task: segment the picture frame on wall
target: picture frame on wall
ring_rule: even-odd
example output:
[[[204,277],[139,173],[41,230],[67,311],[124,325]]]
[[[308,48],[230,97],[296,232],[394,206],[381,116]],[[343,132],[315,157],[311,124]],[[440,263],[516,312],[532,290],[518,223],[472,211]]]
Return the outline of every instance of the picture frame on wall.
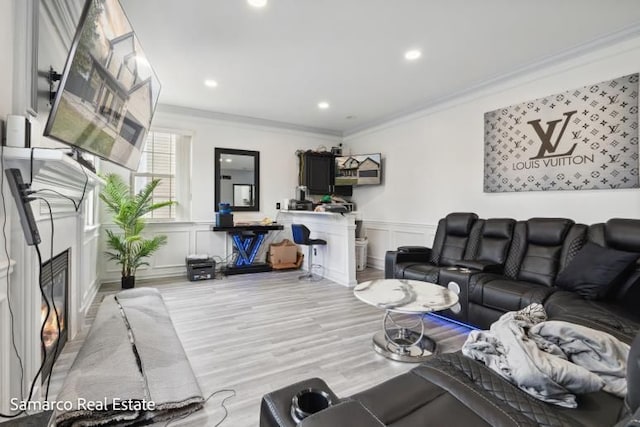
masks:
[[[638,85],[639,75],[636,73],[487,112],[484,117],[484,193],[531,191],[583,190],[640,188],[639,176],[638,127]]]

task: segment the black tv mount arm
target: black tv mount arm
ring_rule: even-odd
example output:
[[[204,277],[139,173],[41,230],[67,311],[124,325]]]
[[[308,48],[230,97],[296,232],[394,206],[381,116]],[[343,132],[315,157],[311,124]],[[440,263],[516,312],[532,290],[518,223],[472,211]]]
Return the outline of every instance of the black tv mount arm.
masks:
[[[55,99],[57,92],[54,88],[55,83],[61,80],[62,76],[60,73],[56,72],[52,66],[50,66],[47,79],[49,84],[49,102],[52,103]]]

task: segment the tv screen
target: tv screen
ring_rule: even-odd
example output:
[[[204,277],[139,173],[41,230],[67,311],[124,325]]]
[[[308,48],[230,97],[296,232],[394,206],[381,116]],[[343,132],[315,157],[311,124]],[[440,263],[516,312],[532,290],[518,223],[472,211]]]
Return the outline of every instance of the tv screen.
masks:
[[[132,170],[137,169],[145,139],[151,123],[160,91],[160,83],[148,61],[125,13],[118,0],[87,0],[69,53],[50,115],[45,128],[44,135],[91,153]]]
[[[374,185],[381,184],[381,172],[382,170],[381,154],[366,154],[335,157],[336,169],[335,186],[350,185]]]

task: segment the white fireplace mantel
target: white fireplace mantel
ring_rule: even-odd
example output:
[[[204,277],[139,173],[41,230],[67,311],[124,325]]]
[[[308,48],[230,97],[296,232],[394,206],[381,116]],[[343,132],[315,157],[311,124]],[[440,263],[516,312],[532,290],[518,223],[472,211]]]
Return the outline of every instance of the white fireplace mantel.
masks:
[[[67,150],[44,148],[27,148],[3,147],[4,169],[15,168],[20,169],[24,182],[32,184],[31,190],[53,189],[67,197],[77,200],[82,199],[84,194],[97,186],[104,185],[104,180],[66,154]],[[54,193],[47,193],[47,198],[52,206],[55,217],[75,212],[75,207],[66,199]],[[44,214],[48,212],[41,201],[40,212]]]
[[[105,182],[93,172],[82,166],[68,155],[65,150],[46,148],[26,148],[4,147],[3,152],[5,164],[5,168],[19,168],[26,182],[32,176],[39,181],[52,184],[58,187],[73,189],[82,188],[87,180],[90,189]]]

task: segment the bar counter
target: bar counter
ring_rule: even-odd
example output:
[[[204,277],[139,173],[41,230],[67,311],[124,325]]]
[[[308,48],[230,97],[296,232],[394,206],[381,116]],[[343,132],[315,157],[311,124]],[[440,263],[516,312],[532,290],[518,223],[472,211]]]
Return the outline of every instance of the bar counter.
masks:
[[[310,237],[327,240],[327,246],[316,246],[317,253],[314,257],[314,264],[319,264],[324,268],[314,270],[328,279],[345,286],[355,286],[357,283],[356,279],[355,236],[356,227],[355,220],[359,218],[356,212],[342,214],[338,213],[303,211],[286,211],[282,210],[277,217],[278,223],[283,225],[289,236],[291,236],[291,223],[302,224],[308,227],[312,233]],[[301,246],[302,251],[306,254],[307,250],[306,246]],[[306,257],[303,267],[308,270]]]

